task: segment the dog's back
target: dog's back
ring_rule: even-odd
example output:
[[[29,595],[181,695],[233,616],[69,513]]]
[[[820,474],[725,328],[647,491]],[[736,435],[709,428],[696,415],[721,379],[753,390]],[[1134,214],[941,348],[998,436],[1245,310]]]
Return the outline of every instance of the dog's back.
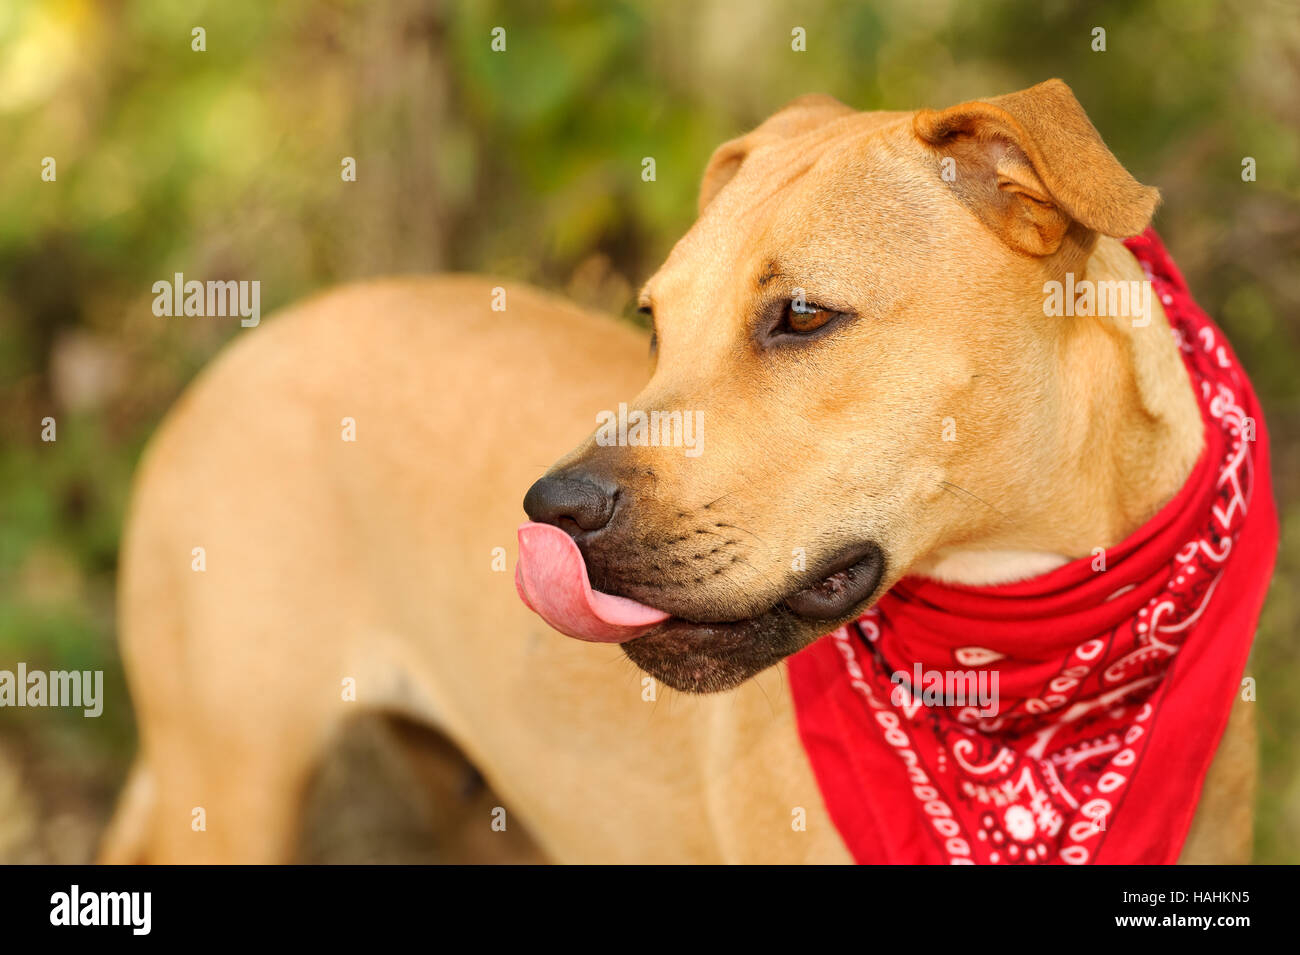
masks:
[[[343,288],[293,307],[229,347],[176,404],[141,463],[124,536],[120,596],[120,643],[141,729],[141,753],[102,853],[106,860],[285,859],[295,833],[296,797],[323,743],[356,704],[403,709],[451,730],[467,717],[402,673],[428,673],[433,681],[466,681],[481,652],[458,658],[457,645],[488,639],[513,644],[541,628],[515,598],[509,562],[523,490],[559,452],[590,428],[593,412],[613,395],[633,393],[648,369],[644,334],[528,289],[470,277],[382,280]]]

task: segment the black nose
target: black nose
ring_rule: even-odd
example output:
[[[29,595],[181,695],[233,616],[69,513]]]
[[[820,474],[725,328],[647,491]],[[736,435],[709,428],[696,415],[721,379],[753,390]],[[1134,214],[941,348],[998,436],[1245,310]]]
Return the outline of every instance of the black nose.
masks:
[[[614,511],[616,489],[605,486],[586,476],[551,476],[547,475],[535,482],[527,492],[522,505],[530,519],[536,522],[552,524],[574,534],[598,530],[608,524]]]

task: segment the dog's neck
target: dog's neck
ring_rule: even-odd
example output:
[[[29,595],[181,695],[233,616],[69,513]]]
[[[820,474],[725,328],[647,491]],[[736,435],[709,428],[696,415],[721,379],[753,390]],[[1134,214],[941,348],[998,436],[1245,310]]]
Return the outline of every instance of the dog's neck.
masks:
[[[1153,516],[1183,486],[1203,447],[1203,425],[1197,403],[1161,305],[1153,296],[1150,325],[1135,327],[1130,319],[1078,319],[1067,328],[1059,365],[1063,413],[1040,452],[1038,478],[1030,478],[1014,519],[983,542],[938,550],[911,572],[951,583],[988,585],[1026,579],[1120,542]],[[1087,263],[1085,278],[1094,281],[1145,281],[1140,265],[1120,241],[1101,237]]]

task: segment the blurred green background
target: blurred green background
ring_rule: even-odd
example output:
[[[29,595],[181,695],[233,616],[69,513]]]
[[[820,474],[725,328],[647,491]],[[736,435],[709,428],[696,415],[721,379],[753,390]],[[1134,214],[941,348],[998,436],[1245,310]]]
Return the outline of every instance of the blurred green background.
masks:
[[[1203,306],[1226,328],[1264,401],[1273,438],[1276,489],[1283,519],[1282,554],[1254,653],[1263,756],[1256,859],[1268,862],[1300,861],[1300,650],[1300,468],[1300,17],[1293,2],[942,0],[834,3],[725,0],[518,3],[415,0],[5,0],[0,6],[0,652],[0,667],[104,668],[110,705],[97,721],[59,710],[0,710],[0,862],[87,859],[135,743],[114,644],[114,579],[119,528],[134,463],[153,428],[189,379],[239,328],[237,321],[154,317],[151,284],[178,271],[199,279],[260,279],[263,313],[319,288],[360,276],[406,271],[475,270],[533,281],[593,306],[630,317],[632,293],[692,221],[699,173],[712,150],[803,92],[826,91],[861,109],[938,106],[1064,77],[1126,167],[1165,194],[1157,224]],[[40,442],[41,420],[57,418],[58,442]],[[342,182],[340,161],[355,156],[359,181]],[[507,51],[490,51],[492,27],[506,27]],[[1242,182],[1242,157],[1257,160],[1258,181]],[[643,156],[656,158],[657,181],[640,180]],[[791,51],[793,28],[806,29],[807,52]],[[206,52],[191,50],[193,27],[206,30]],[[40,178],[45,156],[56,159],[57,181]],[[1093,51],[1093,28],[1106,29],[1106,51]]]

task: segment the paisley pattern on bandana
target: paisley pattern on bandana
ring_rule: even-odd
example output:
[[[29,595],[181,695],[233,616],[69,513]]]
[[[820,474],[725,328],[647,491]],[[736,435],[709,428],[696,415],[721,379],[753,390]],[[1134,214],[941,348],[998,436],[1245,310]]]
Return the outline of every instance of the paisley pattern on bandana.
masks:
[[[1183,489],[1143,528],[1112,550],[1022,583],[976,589],[905,577],[862,618],[829,634],[790,660],[789,668],[800,733],[831,816],[858,862],[1014,863],[1175,862],[1240,680],[1276,552],[1277,526],[1269,481],[1267,437],[1255,396],[1222,334],[1199,309],[1153,231],[1129,241],[1166,313],[1201,407],[1207,445]],[[997,687],[996,700],[931,702],[912,674],[961,672]]]

